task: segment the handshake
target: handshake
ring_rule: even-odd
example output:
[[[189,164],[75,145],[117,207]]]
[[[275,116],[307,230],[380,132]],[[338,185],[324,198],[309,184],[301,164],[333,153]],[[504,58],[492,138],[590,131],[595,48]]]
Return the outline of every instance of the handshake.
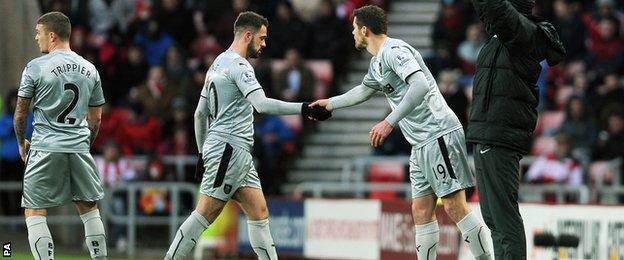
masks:
[[[320,100],[312,103],[312,104],[305,102],[302,105],[301,113],[303,117],[313,120],[318,121],[323,121],[329,119],[332,115],[331,111],[328,107],[328,102],[322,102],[328,100]]]

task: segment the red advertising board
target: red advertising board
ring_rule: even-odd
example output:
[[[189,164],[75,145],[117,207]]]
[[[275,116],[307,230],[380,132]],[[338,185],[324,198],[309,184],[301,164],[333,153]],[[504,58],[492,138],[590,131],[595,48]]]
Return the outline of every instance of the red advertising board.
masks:
[[[405,259],[416,259],[416,249],[414,233],[414,226],[411,213],[411,201],[407,200],[398,200],[396,201],[383,201],[381,206],[382,212],[380,220],[380,235],[381,259],[390,259],[394,260]],[[436,211],[438,223],[440,227],[440,243],[438,246],[438,259],[445,260],[457,259],[459,247],[459,232],[453,222],[444,211],[442,207],[438,207]]]

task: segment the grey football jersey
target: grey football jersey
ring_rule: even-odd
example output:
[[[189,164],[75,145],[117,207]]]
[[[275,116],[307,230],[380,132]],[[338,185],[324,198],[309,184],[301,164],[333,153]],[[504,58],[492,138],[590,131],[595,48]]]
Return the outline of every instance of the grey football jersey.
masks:
[[[448,106],[438,88],[434,78],[426,66],[419,52],[402,40],[387,37],[377,55],[371,58],[368,71],[361,84],[384,93],[393,111],[402,100],[409,87],[405,80],[412,74],[421,71],[425,74],[429,89],[422,103],[416,106],[416,108],[398,123],[399,126],[408,142],[413,146],[420,147],[433,140],[445,134],[462,127],[460,121]]]
[[[24,70],[18,92],[18,96],[31,99],[34,117],[31,149],[52,152],[79,153],[89,152],[90,143],[89,139],[90,133],[86,119],[89,106],[100,106],[105,103],[100,78],[95,66],[74,52],[67,50],[57,50],[29,62]]]
[[[250,151],[253,144],[253,109],[252,105],[246,98],[251,92],[262,89],[257,80],[253,68],[249,62],[237,53],[231,50],[227,50],[217,57],[207,72],[205,83],[201,93],[201,98],[207,99],[208,105],[207,105],[210,124],[207,134],[207,138],[215,138]]]

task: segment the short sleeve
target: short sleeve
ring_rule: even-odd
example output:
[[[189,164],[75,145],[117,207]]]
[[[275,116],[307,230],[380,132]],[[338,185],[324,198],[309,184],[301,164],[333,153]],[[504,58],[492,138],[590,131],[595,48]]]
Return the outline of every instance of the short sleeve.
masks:
[[[258,90],[262,88],[258,82],[255,75],[253,68],[245,59],[240,61],[236,61],[232,68],[231,75],[237,86],[242,93],[245,98],[253,91]]]
[[[40,69],[37,65],[29,63],[26,67],[23,72],[18,91],[18,96],[24,98],[32,98],[34,95],[34,90],[40,74]]]
[[[413,53],[405,48],[402,48],[398,46],[392,46],[385,54],[385,61],[388,67],[392,69],[402,80],[406,82],[407,78],[414,73],[422,70],[415,57]]]
[[[98,72],[96,70],[95,75],[95,84],[93,90],[92,88],[91,96],[89,100],[89,106],[92,107],[96,107],[101,106],[105,104],[105,101],[101,84],[101,80]]]

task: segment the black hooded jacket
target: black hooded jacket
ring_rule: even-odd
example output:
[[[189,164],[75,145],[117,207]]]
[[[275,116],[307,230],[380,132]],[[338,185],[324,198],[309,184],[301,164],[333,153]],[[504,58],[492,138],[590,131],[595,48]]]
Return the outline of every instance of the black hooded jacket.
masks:
[[[506,147],[526,154],[530,149],[533,131],[535,127],[537,119],[538,92],[535,84],[541,72],[540,62],[545,59],[551,67],[563,60],[565,53],[563,46],[551,24],[519,13],[507,0],[472,0],[475,8],[486,29],[489,39],[481,50],[476,63],[477,68],[474,79],[473,99],[467,133],[467,141],[471,143],[479,143]]]

